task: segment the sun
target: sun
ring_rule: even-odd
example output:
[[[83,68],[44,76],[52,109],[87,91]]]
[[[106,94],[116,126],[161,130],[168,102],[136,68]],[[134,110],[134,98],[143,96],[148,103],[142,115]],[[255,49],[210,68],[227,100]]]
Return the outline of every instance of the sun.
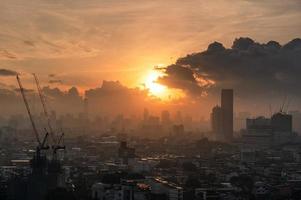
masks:
[[[151,70],[147,76],[146,75],[145,83],[144,83],[146,88],[147,88],[152,95],[159,97],[164,97],[167,90],[167,87],[156,82],[161,75],[162,77],[162,74],[158,71],[157,71]]]
[[[162,71],[153,69],[153,70],[148,71],[146,72],[144,77],[143,78],[143,85],[142,83],[143,89],[149,90],[148,91],[149,95],[155,97],[159,98],[160,100],[168,102],[171,101],[180,99],[185,97],[185,94],[181,90],[173,88],[168,87],[159,83],[158,84],[158,79],[163,76],[164,76],[164,73]],[[156,65],[159,66],[161,65]]]

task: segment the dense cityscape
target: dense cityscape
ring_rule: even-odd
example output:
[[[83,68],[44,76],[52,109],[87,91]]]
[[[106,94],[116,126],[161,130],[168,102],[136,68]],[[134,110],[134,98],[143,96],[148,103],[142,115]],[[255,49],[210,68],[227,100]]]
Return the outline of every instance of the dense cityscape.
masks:
[[[12,116],[1,129],[1,165],[0,169],[1,184],[0,197],[5,200],[38,199],[121,200],[186,200],[194,199],[198,200],[223,199],[300,199],[301,191],[301,174],[300,169],[301,159],[300,138],[293,128],[293,115],[288,113],[284,110],[285,104],[269,118],[260,116],[252,118],[245,117],[245,126],[238,131],[234,131],[234,116],[235,102],[233,89],[222,89],[221,94],[221,104],[212,108],[210,122],[198,124],[188,117],[184,119],[178,111],[173,118],[167,110],[162,111],[161,116],[153,116],[146,108],[139,119],[133,120],[120,115],[111,120],[103,118],[90,119],[89,113],[82,113],[77,117],[71,115],[56,117],[55,110],[49,114],[49,124],[64,124],[59,133],[51,136],[55,130],[50,126],[46,127],[42,138],[36,137],[32,131],[37,131],[35,125],[36,121],[42,124],[41,117],[31,116],[29,106],[29,119],[24,116]],[[26,94],[22,92],[25,102],[27,101]],[[32,124],[26,123],[31,120]]]
[[[301,200],[301,0],[92,0],[0,0],[0,200]]]

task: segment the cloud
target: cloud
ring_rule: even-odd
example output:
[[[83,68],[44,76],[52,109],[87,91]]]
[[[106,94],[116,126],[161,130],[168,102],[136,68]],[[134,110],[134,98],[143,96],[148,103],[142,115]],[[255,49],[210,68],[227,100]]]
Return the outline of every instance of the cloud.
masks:
[[[0,69],[0,76],[16,76],[18,73],[15,71],[7,69]]]
[[[284,92],[293,95],[301,96],[301,92],[297,86],[301,84],[300,73],[301,75],[301,38],[294,39],[282,46],[277,41],[270,41],[266,43],[259,43],[250,38],[239,38],[234,40],[233,44],[231,48],[225,48],[221,43],[215,42],[209,45],[206,51],[194,53],[178,59],[175,65],[171,65],[165,68],[165,76],[158,80],[163,84],[180,89],[198,95],[202,94],[201,91],[214,92],[222,88],[234,88],[240,94],[244,96],[257,95],[269,95]]]
[[[202,88],[201,84],[195,76],[194,74],[195,74],[193,70],[184,66],[179,65],[175,64],[176,65],[171,65],[166,68],[164,72],[165,72],[166,76],[160,77],[157,81],[157,82],[162,84],[167,85],[171,88],[174,88],[181,89],[189,93],[198,94],[202,94],[204,90],[204,88]]]
[[[29,45],[27,46],[35,47],[35,42],[28,40],[24,40],[24,44]]]
[[[118,81],[104,81],[100,87],[88,90],[85,92],[85,96],[88,100],[90,108],[95,112],[102,113],[106,115],[114,115],[122,113],[126,113],[129,115],[138,113],[143,110],[143,108],[150,104],[150,99],[146,90],[141,90],[137,88],[129,88],[123,85]]]
[[[52,84],[63,84],[63,81],[58,79],[52,79],[54,80],[49,80],[49,83]]]
[[[17,56],[13,53],[9,52],[8,50],[0,49],[0,58],[9,59],[17,59]]]
[[[32,93],[35,91],[33,89],[29,89],[23,88],[23,91],[27,93]],[[15,88],[14,91],[19,93],[20,91],[20,89],[19,88]]]
[[[68,0],[54,1],[33,0],[25,3],[21,0],[12,0],[8,2],[0,1],[1,18],[0,23],[2,30],[0,37],[1,45],[7,48],[1,53],[4,58],[32,59],[71,58],[79,57],[83,58],[97,56],[115,55],[117,49],[125,54],[130,54],[129,49],[137,49],[138,53],[145,54],[142,50],[153,52],[154,49],[164,49],[173,52],[180,47],[184,51],[206,43],[213,38],[226,40],[239,32],[244,33],[262,35],[261,39],[265,39],[264,32],[266,36],[272,34],[283,40],[300,32],[300,20],[294,20],[300,18],[301,3],[297,0],[293,0],[284,3],[280,0],[264,1],[234,0],[230,3],[225,0],[216,1],[190,0],[184,3],[179,0],[151,1],[142,0],[123,1],[119,0],[113,1],[93,1],[77,0],[73,2]],[[277,26],[271,25],[277,20]],[[196,41],[201,37],[203,41]],[[153,25],[149,29],[149,24]]]

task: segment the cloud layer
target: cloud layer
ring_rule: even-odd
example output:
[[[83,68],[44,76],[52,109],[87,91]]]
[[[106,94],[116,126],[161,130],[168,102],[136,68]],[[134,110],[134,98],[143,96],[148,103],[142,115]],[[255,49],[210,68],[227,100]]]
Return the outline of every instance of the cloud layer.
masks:
[[[119,80],[128,85],[138,85],[142,81],[136,79],[153,66],[161,63],[167,64],[175,61],[170,57],[178,57],[186,53],[205,49],[210,42],[216,40],[221,41],[228,47],[233,38],[243,35],[255,38],[259,41],[264,42],[273,39],[282,43],[292,38],[299,37],[301,30],[301,1],[297,0],[286,1],[280,0],[251,1],[247,0],[216,0],[212,1],[204,0],[155,0],[151,1],[147,0],[88,0],[33,0],[29,1],[19,0],[1,0],[0,5],[0,60],[3,68],[13,69],[22,72],[34,72],[43,76],[52,73],[65,74],[64,77],[68,76],[68,81],[63,80],[63,85],[71,86],[70,82],[85,88],[94,86],[97,81],[105,79]],[[110,71],[123,71],[122,73],[110,75]],[[134,72],[125,70],[130,68],[137,70]]]
[[[0,76],[16,76],[18,73],[15,71],[7,69],[0,69]]]
[[[210,44],[206,50],[202,52],[194,53],[178,59],[176,63],[167,67],[164,71],[166,75],[158,81],[170,87],[184,89],[188,94],[200,95],[204,92],[214,92],[223,88],[234,88],[241,96],[268,95],[279,94],[279,92],[286,93],[289,95],[294,95],[301,96],[301,91],[299,87],[301,84],[300,73],[301,75],[301,38],[294,39],[284,45],[280,45],[277,41],[270,41],[266,43],[259,43],[247,37],[235,39],[231,48],[225,48],[223,44],[216,42]]]

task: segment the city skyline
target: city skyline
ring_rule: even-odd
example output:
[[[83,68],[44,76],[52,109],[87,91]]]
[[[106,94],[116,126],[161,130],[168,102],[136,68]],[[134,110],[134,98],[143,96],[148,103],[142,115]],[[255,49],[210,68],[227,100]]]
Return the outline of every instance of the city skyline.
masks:
[[[37,0],[25,3],[18,0],[9,2],[1,1],[2,12],[0,21],[3,32],[1,39],[1,69],[13,70],[23,74],[38,73],[42,84],[61,88],[65,90],[73,86],[77,87],[83,96],[84,90],[99,87],[102,81],[119,81],[125,86],[131,88],[146,86],[154,96],[162,97],[162,87],[157,84],[165,85],[169,89],[174,87],[185,93],[191,94],[191,90],[186,89],[186,82],[176,86],[167,79],[159,79],[158,83],[151,83],[168,71],[159,72],[153,68],[157,66],[161,68],[174,64],[179,58],[183,58],[188,54],[206,51],[208,45],[216,41],[221,43],[225,48],[230,49],[235,38],[248,37],[261,44],[276,41],[283,45],[300,36],[300,23],[297,19],[299,15],[300,2],[294,0],[287,3],[280,1],[235,1],[228,6],[227,1],[222,0],[209,2],[192,0],[187,2],[173,1],[164,2],[160,1],[148,2],[142,5],[134,1],[125,1],[107,2],[92,1],[88,3],[81,0],[74,2],[65,0],[61,2],[53,2]],[[226,84],[221,80],[219,80],[215,71],[209,71],[205,69],[204,73],[215,76],[196,82],[200,84]],[[15,81],[1,76],[1,82],[3,86],[17,85]],[[279,73],[275,72],[278,79],[286,79],[289,75],[281,70]],[[24,83],[30,83],[30,76],[24,76]],[[275,21],[277,21],[277,26],[271,26]],[[44,27],[43,20],[49,25]],[[24,29],[26,34],[20,35]],[[171,27],[168,30],[164,25]],[[146,28],[149,24],[154,26]],[[141,30],[138,34],[134,31]],[[192,87],[198,88],[191,83]],[[215,64],[209,62],[210,66]]]
[[[74,0],[0,0],[0,200],[301,200],[301,194],[301,33],[301,0]]]

